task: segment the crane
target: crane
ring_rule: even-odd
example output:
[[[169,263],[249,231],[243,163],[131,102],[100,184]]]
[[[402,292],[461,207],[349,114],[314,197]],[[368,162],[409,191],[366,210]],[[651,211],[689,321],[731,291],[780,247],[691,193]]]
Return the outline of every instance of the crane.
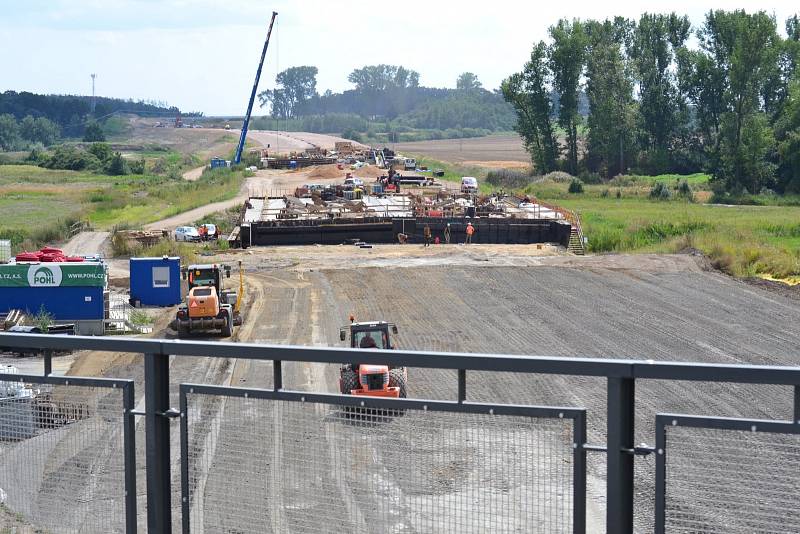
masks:
[[[264,61],[273,27],[278,12],[273,12],[266,39],[262,52],[248,106],[241,130],[240,139],[236,151],[234,159],[234,164],[240,164],[242,153],[244,148],[250,119]]]

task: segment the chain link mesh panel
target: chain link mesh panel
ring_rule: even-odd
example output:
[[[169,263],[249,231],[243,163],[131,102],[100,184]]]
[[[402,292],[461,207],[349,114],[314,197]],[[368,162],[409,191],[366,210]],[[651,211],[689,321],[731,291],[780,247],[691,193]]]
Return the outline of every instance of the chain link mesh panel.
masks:
[[[666,533],[706,533],[735,534],[800,532],[800,508],[797,503],[800,490],[800,435],[684,427],[667,427],[666,456]]]
[[[573,420],[414,410],[392,413],[377,409],[351,408],[329,404],[187,394],[187,408],[191,532],[326,533],[361,532],[556,533],[572,531]]]
[[[0,497],[4,497],[6,510],[15,515],[16,520],[31,525],[31,530],[58,533],[105,533],[125,531],[125,494],[123,421],[124,411],[122,389],[88,387],[69,385],[46,386],[18,389],[16,397],[0,398]]]

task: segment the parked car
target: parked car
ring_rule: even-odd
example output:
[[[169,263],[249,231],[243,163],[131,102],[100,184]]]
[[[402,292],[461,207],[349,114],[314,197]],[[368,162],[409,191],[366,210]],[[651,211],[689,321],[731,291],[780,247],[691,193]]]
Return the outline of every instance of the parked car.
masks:
[[[175,229],[174,234],[175,241],[192,242],[199,242],[201,238],[199,233],[195,227],[187,226],[180,226]]]
[[[478,184],[476,178],[472,177],[462,177],[461,184],[461,193],[474,193],[478,191]]]

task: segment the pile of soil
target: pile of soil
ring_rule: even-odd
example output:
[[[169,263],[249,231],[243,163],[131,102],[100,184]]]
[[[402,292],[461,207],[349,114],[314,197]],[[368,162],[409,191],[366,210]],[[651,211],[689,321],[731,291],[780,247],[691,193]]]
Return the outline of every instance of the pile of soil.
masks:
[[[337,178],[344,177],[347,171],[339,170],[336,165],[322,165],[320,166],[313,166],[308,174],[308,178]]]
[[[362,168],[350,171],[354,177],[362,178],[375,178],[387,175],[387,171],[376,166],[370,165]]]

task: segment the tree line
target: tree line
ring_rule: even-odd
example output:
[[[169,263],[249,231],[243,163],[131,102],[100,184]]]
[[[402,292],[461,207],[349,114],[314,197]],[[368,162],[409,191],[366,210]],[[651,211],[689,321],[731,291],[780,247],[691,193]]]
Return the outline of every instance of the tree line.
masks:
[[[146,115],[175,114],[180,112],[179,108],[160,102],[138,101],[101,97],[96,97],[94,114],[91,109],[92,97],[72,95],[45,95],[26,92],[6,91],[0,94],[0,115],[11,115],[17,121],[23,121],[28,115],[35,119],[45,118],[59,127],[61,136],[72,138],[83,136],[88,116],[103,117],[116,112],[128,112]]]
[[[516,128],[539,173],[564,170],[574,175],[589,171],[609,177],[633,171],[645,174],[711,172],[716,191],[731,194],[757,194],[765,190],[800,193],[800,22],[796,15],[785,21],[783,36],[774,17],[762,12],[716,10],[708,12],[701,26],[693,29],[686,15],[645,13],[636,21],[620,17],[604,20],[561,20],[549,28],[549,40],[536,43],[522,70],[503,81],[500,91],[516,112]],[[579,110],[580,95],[585,92],[589,112],[585,119]],[[688,46],[693,33],[697,40],[696,48]]]
[[[390,129],[428,128],[441,130],[460,129],[510,130],[514,122],[513,109],[505,102],[501,92],[485,90],[475,74],[466,72],[458,77],[455,89],[425,87],[420,85],[420,75],[417,71],[401,66],[381,64],[354,69],[348,76],[348,80],[355,88],[338,93],[328,90],[321,94],[317,90],[317,66],[299,66],[286,69],[276,76],[276,88],[258,93],[261,106],[267,109],[273,119],[302,120],[307,124],[320,126],[348,123],[347,128],[365,130],[364,121],[382,122]],[[332,115],[336,120],[325,120]]]

